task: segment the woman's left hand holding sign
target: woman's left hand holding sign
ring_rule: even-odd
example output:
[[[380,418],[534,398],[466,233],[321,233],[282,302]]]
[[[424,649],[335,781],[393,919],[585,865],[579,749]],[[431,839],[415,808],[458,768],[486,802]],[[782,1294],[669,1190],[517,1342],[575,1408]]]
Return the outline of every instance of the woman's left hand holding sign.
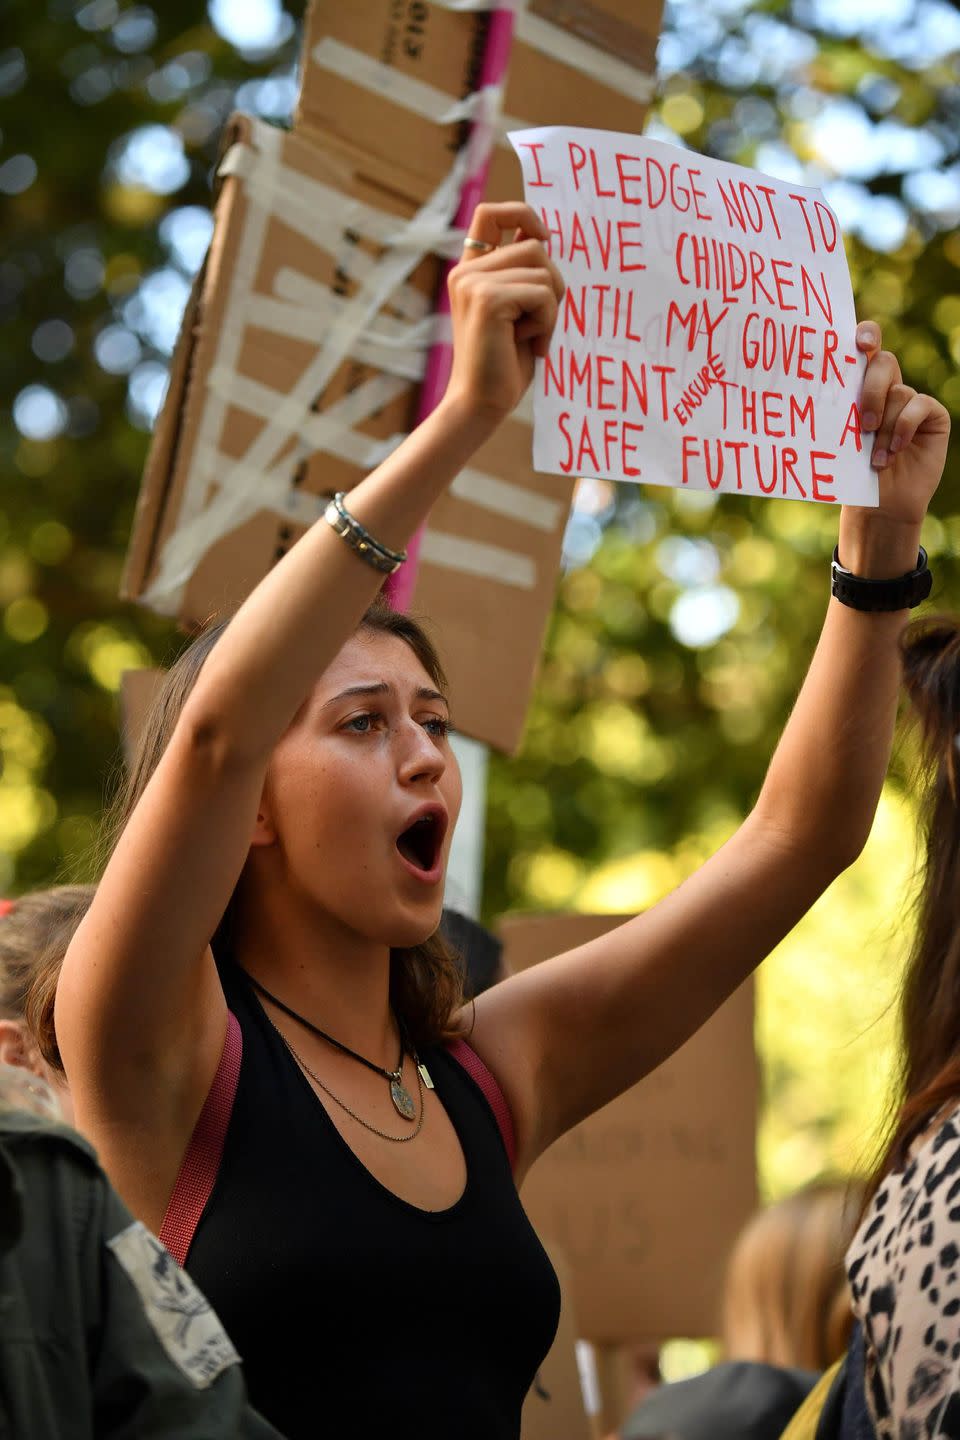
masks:
[[[879,502],[875,509],[845,505],[842,509],[838,551],[843,565],[866,578],[895,578],[912,570],[917,563],[920,529],[943,472],[950,432],[950,416],[942,404],[930,395],[922,394],[904,383],[897,357],[882,348],[882,333],[877,322],[865,321],[857,327],[857,346],[868,360],[860,406],[865,445],[872,443],[872,464],[878,474]]]

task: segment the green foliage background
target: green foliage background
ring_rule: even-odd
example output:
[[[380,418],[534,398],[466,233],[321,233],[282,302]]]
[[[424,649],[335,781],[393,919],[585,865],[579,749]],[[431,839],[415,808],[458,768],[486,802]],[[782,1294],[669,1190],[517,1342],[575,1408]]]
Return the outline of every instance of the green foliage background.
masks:
[[[116,694],[122,670],[167,659],[177,640],[166,623],[117,601],[118,582],[148,436],[138,389],[155,385],[167,343],[136,302],[152,279],[177,269],[159,226],[170,209],[208,205],[218,129],[236,100],[281,119],[297,51],[297,5],[276,13],[273,38],[245,52],[228,42],[198,3],[170,0],[157,8],[108,0],[16,0],[6,7],[0,54],[0,186],[7,189],[0,272],[0,465],[0,887],[13,892],[84,871],[106,776],[116,757]],[[750,806],[819,629],[836,520],[827,508],[596,486],[581,496],[581,532],[562,582],[523,754],[492,765],[486,883],[488,918],[510,907],[633,910],[654,902],[725,838]],[[859,312],[880,320],[910,379],[960,413],[960,244],[949,200],[924,209],[915,171],[951,173],[957,161],[957,54],[950,7],[933,0],[902,0],[858,19],[840,0],[771,0],[755,5],[692,0],[667,7],[658,134],[748,165],[791,154],[825,180],[850,174],[864,214],[879,199],[907,220],[893,248],[871,249],[869,225],[848,241]],[[901,925],[914,841],[902,764],[895,770],[868,853],[767,965],[761,978],[759,1027],[767,1097],[762,1143],[763,1184],[775,1194],[830,1166],[847,1168],[862,1154],[888,1079],[893,1025],[889,1010],[905,939]],[[960,495],[951,463],[926,535],[941,605],[957,604]],[[182,181],[164,194],[129,177],[129,137],[144,126],[168,126],[184,161]],[[842,98],[876,140],[889,134],[891,154],[868,175],[846,142],[826,155],[816,118]],[[677,601],[720,585],[737,618],[713,644],[686,646],[677,638]],[[64,408],[52,438],[24,436],[13,421],[12,402],[31,384],[49,387]],[[109,373],[95,358],[103,329],[114,324],[134,335],[130,373]],[[907,131],[931,139],[936,163],[893,142]],[[904,37],[938,33],[925,52]]]

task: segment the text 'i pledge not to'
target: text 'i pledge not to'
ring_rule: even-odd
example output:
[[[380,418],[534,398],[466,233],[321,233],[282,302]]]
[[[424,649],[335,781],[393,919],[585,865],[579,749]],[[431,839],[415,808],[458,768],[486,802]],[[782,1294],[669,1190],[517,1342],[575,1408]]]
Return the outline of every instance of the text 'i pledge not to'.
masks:
[[[870,465],[871,436],[861,436],[858,406],[865,362],[855,346],[856,316],[840,227],[819,191],[628,134],[550,126],[510,134],[522,166],[526,197],[549,230],[549,250],[567,285],[548,357],[536,364],[534,464],[538,470],[720,491],[864,505],[878,504],[878,480]]]

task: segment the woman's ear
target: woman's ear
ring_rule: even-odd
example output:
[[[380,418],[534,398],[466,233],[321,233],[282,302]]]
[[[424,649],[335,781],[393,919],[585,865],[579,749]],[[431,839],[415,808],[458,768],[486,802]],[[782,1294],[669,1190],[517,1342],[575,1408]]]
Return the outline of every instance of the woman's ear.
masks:
[[[262,847],[274,844],[277,838],[277,832],[273,820],[268,784],[265,783],[261,795],[257,814],[250,841],[251,847]]]
[[[258,812],[251,839],[251,847],[258,847],[273,844],[276,839],[276,833],[268,816],[262,810]]]
[[[47,1076],[47,1071],[39,1050],[23,1021],[0,1018],[0,1063],[24,1069],[45,1080]]]

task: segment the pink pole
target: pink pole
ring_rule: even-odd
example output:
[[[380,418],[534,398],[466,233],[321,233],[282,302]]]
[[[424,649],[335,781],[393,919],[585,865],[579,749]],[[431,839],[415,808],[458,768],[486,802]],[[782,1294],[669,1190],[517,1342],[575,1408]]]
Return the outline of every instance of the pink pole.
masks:
[[[492,12],[478,81],[478,89],[501,83],[506,75],[513,33],[514,15],[513,10],[497,9]],[[438,339],[429,352],[416,418],[417,424],[435,409],[445,392],[452,364],[452,345]],[[395,610],[405,611],[409,608],[417,578],[419,552],[423,532],[421,528],[408,542],[406,563],[387,580],[385,590],[387,598]],[[454,220],[455,227],[467,228],[476,206],[482,198],[489,169],[489,151],[487,159],[477,171],[466,178]],[[437,310],[440,316],[450,313],[446,279],[454,262],[448,262],[444,270]]]

